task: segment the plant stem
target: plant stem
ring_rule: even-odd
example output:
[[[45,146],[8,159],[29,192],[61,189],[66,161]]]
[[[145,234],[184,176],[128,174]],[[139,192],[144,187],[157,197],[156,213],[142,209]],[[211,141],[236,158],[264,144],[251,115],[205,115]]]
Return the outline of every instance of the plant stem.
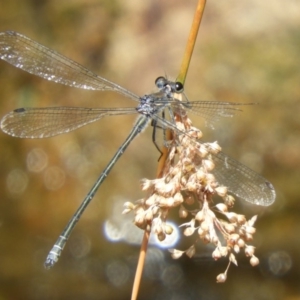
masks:
[[[190,62],[194,47],[198,32],[199,27],[201,22],[206,0],[199,0],[194,17],[185,52],[177,81],[181,82],[184,85],[185,80]],[[151,224],[149,224],[149,228],[145,229],[142,243],[136,272],[132,291],[131,300],[136,300],[137,298],[139,288],[142,274],[145,263],[146,255],[151,229]],[[157,178],[161,178],[163,175],[164,166],[169,154],[169,150],[165,145],[162,149],[162,155],[158,163],[157,172]],[[171,130],[168,129],[166,132],[166,140],[168,141],[172,140],[173,136]]]
[[[162,150],[161,148],[162,154],[158,162],[156,178],[161,178],[163,174],[163,170],[165,165],[165,163],[168,157],[169,153],[169,149],[165,146],[163,146]],[[165,138],[166,138],[166,142],[172,140],[173,136],[171,130],[167,128]]]
[[[145,229],[142,243],[137,267],[132,291],[131,300],[136,300],[138,293],[139,285],[140,287],[141,278],[145,262],[148,245],[151,229],[151,224],[149,224],[149,228]],[[158,163],[157,174],[157,178],[158,178],[162,177],[164,165],[169,153],[167,152],[169,151],[167,147],[163,147],[161,156]],[[166,132],[166,139],[167,141],[172,139],[172,134],[169,128]]]
[[[206,2],[206,0],[199,0],[198,3],[194,17],[194,18],[190,32],[186,48],[182,62],[180,70],[179,75],[176,80],[180,82],[184,85],[191,58],[196,40],[198,32],[202,18]]]
[[[150,231],[146,229],[144,232],[143,240],[142,243],[137,267],[132,291],[131,300],[136,300],[137,298],[139,288],[141,280],[141,278],[145,262],[146,254],[147,251],[150,234]]]

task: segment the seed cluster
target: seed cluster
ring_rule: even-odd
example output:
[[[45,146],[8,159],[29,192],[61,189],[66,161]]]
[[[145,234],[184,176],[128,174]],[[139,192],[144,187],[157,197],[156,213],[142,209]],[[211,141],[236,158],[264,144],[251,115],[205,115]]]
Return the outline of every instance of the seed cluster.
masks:
[[[173,232],[173,228],[166,223],[169,211],[172,207],[179,207],[179,217],[184,218],[190,218],[188,222],[183,223],[180,227],[184,227],[184,236],[196,235],[195,243],[184,251],[173,249],[169,250],[174,260],[185,254],[191,257],[195,254],[195,244],[200,239],[205,243],[210,243],[216,246],[211,256],[216,260],[226,256],[230,259],[226,271],[217,276],[217,282],[226,282],[227,272],[231,263],[238,264],[235,255],[243,250],[246,256],[250,258],[250,265],[255,266],[260,262],[254,254],[254,247],[246,243],[252,240],[255,232],[254,224],[256,220],[256,215],[247,221],[245,216],[229,211],[234,205],[235,198],[227,194],[227,187],[219,185],[213,174],[214,166],[213,155],[222,150],[217,142],[209,143],[198,143],[202,136],[201,130],[193,127],[189,117],[182,116],[175,116],[176,126],[180,131],[175,132],[169,146],[169,155],[164,167],[161,178],[150,180],[144,178],[141,182],[142,190],[146,192],[147,196],[133,203],[125,202],[123,214],[133,211],[135,215],[134,220],[135,225],[144,230],[152,231],[162,241],[165,237]],[[223,200],[216,204],[213,200],[213,195],[218,195]]]

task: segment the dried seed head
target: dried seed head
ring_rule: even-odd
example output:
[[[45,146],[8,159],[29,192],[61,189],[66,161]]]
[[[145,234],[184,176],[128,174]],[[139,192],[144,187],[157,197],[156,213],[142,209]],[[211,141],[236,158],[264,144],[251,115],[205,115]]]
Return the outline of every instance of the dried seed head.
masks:
[[[255,223],[257,219],[257,215],[253,216],[249,221],[248,219],[248,224],[249,226],[253,226]]]
[[[220,152],[221,150],[221,148],[217,142],[216,140],[215,142],[211,143],[208,144],[210,152],[214,154],[216,154]]]
[[[152,209],[153,215],[157,215],[157,214],[160,209],[158,206],[156,206],[152,207]]]
[[[205,180],[206,176],[206,174],[203,170],[199,169],[196,174],[197,181],[199,181],[201,183]]]
[[[183,203],[184,200],[182,194],[179,192],[175,194],[173,198],[174,198],[174,205],[176,206],[182,203]]]
[[[217,248],[213,251],[212,256],[214,260],[217,260],[222,257],[222,256],[218,248]]]
[[[184,186],[185,186],[187,182],[187,178],[184,176],[182,176],[180,180],[181,185]]]
[[[218,195],[223,198],[224,197],[227,195],[227,187],[221,186],[217,186],[215,190]]]
[[[256,231],[256,228],[249,226],[245,226],[245,229],[246,233],[253,235]]]
[[[203,221],[205,217],[203,211],[204,210],[199,210],[201,211],[198,211],[195,217],[195,220],[199,221],[197,222],[202,222]]]
[[[161,233],[157,234],[158,240],[161,241],[165,240],[166,236],[167,235],[163,232],[159,232]]]
[[[238,265],[237,262],[235,255],[232,253],[230,253],[229,257],[229,261],[233,263],[237,266]]]
[[[239,248],[238,244],[235,244],[233,248],[233,249],[235,253],[239,253],[240,251],[240,246]]]
[[[174,228],[166,223],[170,208],[179,206],[179,217],[185,218],[190,216],[190,220],[180,226],[185,226],[184,235],[189,237],[197,231],[196,241],[200,239],[205,243],[210,243],[214,245],[212,256],[215,260],[227,256],[229,261],[226,271],[217,276],[217,282],[225,282],[227,278],[227,272],[231,263],[238,264],[235,255],[244,248],[246,256],[250,257],[250,265],[256,265],[260,262],[254,255],[254,247],[244,244],[252,239],[255,232],[254,224],[256,220],[256,215],[247,222],[244,215],[227,211],[234,206],[235,199],[227,193],[227,187],[219,185],[215,178],[210,172],[214,169],[216,162],[214,154],[218,153],[221,149],[217,142],[204,144],[196,141],[202,137],[202,132],[193,127],[183,110],[179,115],[176,111],[174,114],[176,125],[184,134],[178,134],[174,131],[172,140],[168,143],[169,155],[164,164],[161,178],[153,180],[144,179],[141,183],[142,188],[150,196],[139,200],[134,204],[125,202],[124,212],[134,211],[135,215],[134,221],[137,226],[145,230],[152,230],[157,236],[159,240],[164,240],[167,235],[172,234]],[[188,249],[184,252],[174,249],[170,251],[173,258],[179,258],[184,253],[191,258],[195,253],[195,244]],[[214,201],[213,196],[216,194],[221,197],[225,203],[219,203],[214,206],[220,212],[216,215],[213,209]],[[182,205],[184,201],[186,205],[191,205],[191,212]]]
[[[237,217],[239,216],[237,214],[232,212],[227,212],[229,213],[224,213],[224,214],[228,219],[231,223],[236,223],[238,219]]]
[[[137,214],[134,219],[134,224],[138,227],[142,229],[144,229],[145,225],[146,224],[145,219],[143,214]]]
[[[214,186],[218,185],[217,184],[217,182],[213,174],[209,173],[207,174],[206,175],[206,181],[207,185]]]
[[[241,248],[245,247],[245,241],[244,240],[240,238],[237,242],[237,245]]]
[[[173,259],[177,259],[181,257],[185,252],[186,251],[183,251],[175,249],[169,249],[169,253],[170,252]]]
[[[227,274],[226,273],[223,273],[219,274],[216,278],[216,282],[219,283],[224,283],[227,279]]]
[[[172,180],[171,182],[167,183],[163,180],[164,181],[161,181],[156,184],[155,185],[155,191],[159,194],[163,196],[168,196],[174,193],[175,191],[175,184]]]
[[[253,235],[248,233],[247,232],[244,236],[245,241],[247,241],[248,242],[253,240]]]
[[[195,201],[193,196],[189,195],[185,197],[184,200],[187,205],[191,205],[194,204]]]
[[[203,159],[202,162],[203,168],[208,172],[213,170],[215,166],[212,160],[207,159]]]
[[[155,194],[153,194],[145,200],[145,204],[149,207],[154,205],[155,203],[156,205],[157,199],[157,195]]]
[[[203,231],[208,232],[209,228],[208,222],[204,221],[203,221],[200,226],[201,227]]]
[[[186,218],[188,216],[188,212],[184,206],[182,205],[181,204],[179,211],[179,217],[182,218]]]
[[[217,245],[219,242],[219,240],[216,234],[214,233],[213,235],[211,232],[211,242],[212,244]]]
[[[205,235],[201,237],[202,241],[206,244],[210,243],[210,239],[211,241],[210,236],[208,233],[206,234]]]
[[[194,227],[187,227],[184,231],[184,235],[186,236],[190,236],[194,233],[195,229]]]
[[[259,259],[255,256],[253,255],[250,260],[251,267],[252,265],[253,267],[258,265],[259,263]]]
[[[225,204],[230,208],[232,208],[234,206],[235,200],[233,196],[229,195],[227,195],[224,200]]]
[[[153,180],[143,179],[140,181],[141,187],[143,191],[151,189],[153,185]]]
[[[173,206],[174,204],[174,198],[170,197],[166,198],[162,196],[160,196],[159,199],[158,205],[161,207],[167,207],[169,208]]]
[[[235,232],[235,228],[236,228],[233,224],[227,223],[224,225],[224,227],[227,233],[231,233]]]
[[[190,192],[192,192],[196,191],[197,187],[197,184],[194,182],[188,182],[185,184],[185,188]]]
[[[246,217],[244,215],[238,214],[237,216],[237,220],[238,224],[240,224],[241,225],[246,223]]]
[[[197,134],[196,139],[201,139],[203,135],[203,134],[198,128],[197,130]]]
[[[195,255],[195,250],[196,252],[195,247],[194,245],[190,246],[186,251],[187,252],[185,252],[188,257],[191,258]]]
[[[173,167],[175,168],[171,168],[170,173],[170,174],[172,177],[177,175],[182,173],[180,173],[180,168],[177,166]]]
[[[122,214],[126,214],[132,211],[131,209],[124,209],[122,212]]]
[[[136,206],[131,202],[127,201],[129,202],[125,202],[123,206],[125,210],[126,209],[131,209],[131,210],[135,209]]]
[[[166,223],[164,230],[164,231],[167,235],[171,235],[173,232],[173,227],[171,225],[167,224]]]
[[[228,248],[225,246],[219,248],[220,250],[221,255],[224,257],[226,257],[228,254]]]
[[[148,221],[152,221],[153,217],[153,213],[151,209],[148,209],[146,212],[145,216],[145,220]]]
[[[236,244],[240,237],[238,234],[233,233],[233,235],[232,233],[229,237],[228,242],[232,245]]]
[[[247,257],[251,257],[253,256],[255,251],[255,247],[253,246],[249,246],[248,244],[245,248],[245,254]]]
[[[216,207],[219,211],[224,212],[228,212],[228,208],[227,205],[226,205],[223,203],[219,203],[215,205],[217,206]]]
[[[207,156],[208,152],[207,148],[202,144],[201,143],[198,147],[198,153],[201,158],[203,158]]]
[[[203,238],[205,236],[206,232],[207,231],[204,231],[200,226],[197,231],[198,234],[200,238]]]

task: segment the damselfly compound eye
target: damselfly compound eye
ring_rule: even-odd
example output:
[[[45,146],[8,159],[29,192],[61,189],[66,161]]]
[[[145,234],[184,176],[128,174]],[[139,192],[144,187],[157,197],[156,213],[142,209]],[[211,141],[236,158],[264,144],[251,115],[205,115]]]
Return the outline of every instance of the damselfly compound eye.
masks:
[[[175,82],[175,89],[177,93],[182,93],[184,89],[183,84],[180,82]]]
[[[155,81],[155,84],[158,89],[161,90],[168,84],[168,82],[166,78],[162,76],[158,77]]]

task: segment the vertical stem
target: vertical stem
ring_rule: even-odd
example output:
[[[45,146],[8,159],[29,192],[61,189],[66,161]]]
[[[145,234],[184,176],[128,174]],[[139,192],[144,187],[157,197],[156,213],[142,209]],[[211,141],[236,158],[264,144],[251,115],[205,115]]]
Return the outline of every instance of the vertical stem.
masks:
[[[176,80],[180,82],[184,85],[191,58],[196,40],[198,32],[202,18],[206,2],[206,0],[199,0],[198,3],[194,17],[187,44],[183,59],[180,70],[179,75]]]
[[[139,288],[141,280],[143,270],[145,262],[147,249],[150,235],[150,231],[149,231],[146,229],[145,229],[142,243],[137,267],[132,291],[131,300],[136,300],[137,298]]]
[[[165,146],[164,145],[161,151],[162,151],[162,155],[159,160],[157,170],[156,178],[161,178],[163,173],[164,166],[169,154],[169,149]],[[166,132],[166,141],[168,141],[172,140],[173,135],[170,129],[167,129]]]
[[[146,256],[151,229],[151,224],[149,224],[149,228],[145,229],[144,231],[143,240],[141,246],[139,258],[135,275],[133,287],[132,291],[131,300],[136,300],[137,298],[138,292],[140,285],[142,274],[144,268]],[[168,157],[168,150],[169,149],[164,146],[162,150],[162,155],[158,163],[157,172],[157,176],[155,177],[159,178],[162,177],[164,165],[165,165],[165,162]],[[166,138],[167,140],[171,140],[172,136],[171,130],[167,130],[166,133]]]
[[[188,69],[193,51],[197,36],[199,28],[202,18],[206,1],[207,0],[199,0],[198,3],[195,14],[187,44],[182,63],[177,81],[181,82],[184,85]],[[140,285],[143,270],[145,262],[147,249],[151,230],[151,224],[149,224],[149,228],[145,229],[142,243],[136,272],[132,291],[131,300],[136,300],[137,298],[138,292]],[[157,169],[157,178],[162,177],[165,164],[169,154],[169,149],[164,146],[162,150],[162,155],[159,161]],[[167,141],[172,140],[173,136],[171,130],[167,130],[166,135]]]

